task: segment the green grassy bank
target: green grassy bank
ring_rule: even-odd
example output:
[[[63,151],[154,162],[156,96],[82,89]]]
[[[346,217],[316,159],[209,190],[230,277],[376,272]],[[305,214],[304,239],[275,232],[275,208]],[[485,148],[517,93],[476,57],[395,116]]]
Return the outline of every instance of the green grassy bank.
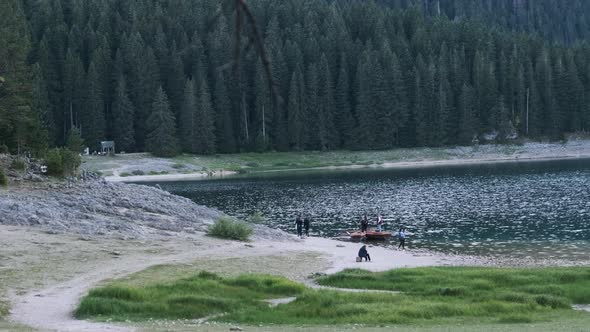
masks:
[[[402,269],[379,273],[374,273],[358,270],[349,270],[319,279],[318,283],[335,287],[401,291],[401,293],[348,292],[311,289],[283,278],[261,275],[244,275],[227,279],[211,273],[202,273],[190,278],[158,284],[137,285],[117,283],[92,291],[82,302],[76,312],[76,317],[85,318],[142,321],[153,319],[191,319],[223,314],[213,319],[218,321],[254,325],[280,325],[301,326],[335,324],[339,325],[358,324],[369,326],[402,325],[420,327],[492,324],[520,324],[589,321],[590,314],[571,310],[573,303],[590,303],[590,268],[499,269],[495,268],[461,268],[434,268]],[[294,302],[270,307],[264,300],[291,296],[298,297]]]

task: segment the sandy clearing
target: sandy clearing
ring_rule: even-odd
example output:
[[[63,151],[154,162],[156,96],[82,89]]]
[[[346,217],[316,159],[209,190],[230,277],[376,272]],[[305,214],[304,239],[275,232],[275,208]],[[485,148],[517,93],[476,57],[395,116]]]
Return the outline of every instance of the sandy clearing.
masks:
[[[184,181],[198,180],[211,177],[220,178],[226,176],[233,175],[237,172],[227,171],[206,172],[191,173],[183,174],[185,173],[171,174],[147,175],[136,175],[121,177],[116,171],[113,176],[106,176],[105,179],[108,182],[121,182],[128,183],[151,182],[161,182]]]
[[[317,252],[326,262],[318,272],[333,273],[346,268],[361,268],[373,271],[382,271],[399,267],[443,265],[454,263],[461,264],[456,258],[430,254],[414,254],[410,252],[396,251],[380,247],[369,248],[373,261],[368,263],[356,263],[355,258],[359,247],[358,243],[348,243],[322,238],[308,238],[302,241],[282,242],[257,241],[252,243],[252,247],[245,247],[243,243],[214,240],[201,235],[193,239],[175,238],[171,241],[167,241],[166,245],[171,252],[166,254],[142,254],[123,255],[118,259],[98,260],[92,269],[80,272],[78,276],[42,289],[29,292],[23,295],[14,295],[10,319],[17,323],[26,325],[39,330],[68,331],[135,331],[133,326],[99,323],[74,319],[72,314],[81,297],[102,282],[123,277],[155,265],[166,264],[186,264],[199,259],[258,257],[264,261],[264,257],[280,255],[292,256],[298,253]],[[192,241],[201,241],[206,249],[190,250]],[[300,275],[294,278],[309,285],[312,281]],[[285,275],[294,272],[285,270]]]

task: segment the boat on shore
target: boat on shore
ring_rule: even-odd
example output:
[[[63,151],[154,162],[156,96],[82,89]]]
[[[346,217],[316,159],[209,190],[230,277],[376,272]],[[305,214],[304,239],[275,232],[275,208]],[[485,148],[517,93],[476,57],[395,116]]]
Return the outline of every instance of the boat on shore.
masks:
[[[391,238],[392,233],[390,232],[381,232],[370,230],[369,230],[365,232],[357,231],[347,232],[351,239],[356,240],[387,240]]]

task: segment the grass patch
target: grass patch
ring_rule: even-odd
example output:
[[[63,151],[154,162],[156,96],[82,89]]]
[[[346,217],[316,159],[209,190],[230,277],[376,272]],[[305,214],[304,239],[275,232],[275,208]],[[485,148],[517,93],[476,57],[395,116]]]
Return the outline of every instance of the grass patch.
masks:
[[[224,278],[212,273],[202,272],[195,276],[170,283],[149,285],[144,287],[135,287],[127,285],[116,284],[93,290],[84,298],[75,313],[76,317],[82,319],[92,317],[110,318],[119,321],[130,320],[139,321],[152,318],[157,319],[193,319],[228,312],[238,312],[255,308],[263,308],[268,305],[261,300],[272,298],[299,295],[305,290],[304,286],[281,277],[262,275],[244,275],[234,278]]]
[[[255,212],[247,218],[247,222],[250,223],[255,224],[268,225],[269,223],[268,219],[264,217],[262,213],[260,212]]]
[[[402,291],[402,297],[414,298],[415,303],[400,312],[402,317],[429,319],[459,316],[470,317],[495,318],[502,323],[527,323],[543,320],[543,315],[550,311],[570,310],[573,303],[590,303],[590,268],[558,268],[514,269],[451,267],[432,268],[400,269],[377,273],[354,269],[319,278],[318,282],[323,285],[337,287]]]
[[[252,233],[252,228],[248,225],[235,219],[228,217],[220,217],[214,224],[209,227],[208,231],[208,235],[219,238],[243,241],[248,241]]]
[[[224,278],[215,274],[204,272],[192,277],[164,284],[114,285],[91,292],[83,301],[76,313],[79,318],[96,317],[125,320],[197,318],[218,313],[226,313],[216,321],[245,324],[255,326],[260,324],[308,326],[359,324],[366,326],[399,325],[421,326],[498,325],[540,323],[586,319],[587,314],[571,310],[571,303],[577,303],[578,296],[590,287],[590,268],[499,269],[495,268],[460,268],[434,268],[402,269],[376,273],[359,270],[351,270],[318,279],[322,284],[340,287],[365,288],[404,291],[398,294],[307,289],[303,286],[280,277],[253,275],[243,275],[233,278]],[[262,299],[297,296],[294,302],[273,307],[266,306]],[[587,304],[590,300],[583,296],[579,300]]]
[[[171,166],[173,169],[177,169],[177,170],[186,168],[186,165],[181,163],[176,163]]]
[[[25,170],[26,166],[26,164],[23,160],[19,159],[14,159],[11,164],[11,168],[17,170],[21,171]]]
[[[120,172],[120,177],[127,177],[131,176],[131,174],[127,172],[122,172],[121,174]]]

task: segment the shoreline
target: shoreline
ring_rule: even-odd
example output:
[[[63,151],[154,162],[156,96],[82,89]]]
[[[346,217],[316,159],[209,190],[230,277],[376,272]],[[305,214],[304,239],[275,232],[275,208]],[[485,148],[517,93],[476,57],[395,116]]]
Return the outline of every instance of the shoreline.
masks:
[[[528,163],[558,161],[579,160],[590,159],[590,153],[579,153],[557,156],[521,156],[517,155],[504,157],[443,159],[406,161],[376,163],[365,165],[353,165],[331,166],[267,170],[253,171],[241,174],[237,172],[224,170],[208,173],[204,172],[181,174],[140,175],[128,176],[124,177],[120,176],[108,176],[104,177],[107,182],[124,183],[174,182],[189,181],[195,181],[209,179],[219,179],[239,176],[243,177],[254,176],[261,174],[282,174],[290,172],[302,173],[308,171],[330,171],[363,170],[374,169],[372,170],[402,169],[406,170],[455,166],[468,166],[516,163]]]

